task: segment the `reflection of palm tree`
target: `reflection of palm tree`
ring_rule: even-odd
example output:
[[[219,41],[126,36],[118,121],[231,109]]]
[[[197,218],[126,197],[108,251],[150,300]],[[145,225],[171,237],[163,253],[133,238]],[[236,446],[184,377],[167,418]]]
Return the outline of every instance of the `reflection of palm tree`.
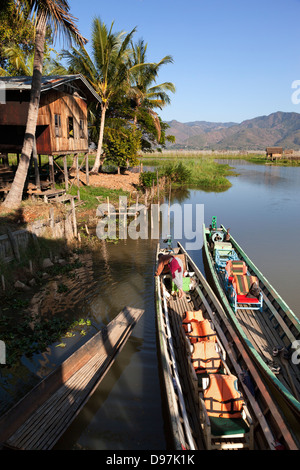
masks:
[[[55,34],[59,29],[68,40],[74,39],[80,44],[84,44],[86,41],[80,34],[74,22],[74,18],[69,12],[68,0],[32,0],[29,2],[26,0],[15,0],[18,5],[22,6],[30,5],[31,12],[36,14],[36,24],[35,47],[32,81],[27,121],[22,151],[17,171],[10,191],[3,204],[8,207],[14,207],[19,205],[22,199],[23,190],[28,171],[29,164],[33,148],[34,141],[39,108],[44,51],[45,40],[47,24],[51,24]]]
[[[157,63],[147,63],[146,58],[147,44],[145,44],[143,40],[139,40],[136,44],[132,46],[132,51],[129,60],[131,83],[130,96],[134,103],[134,124],[137,126],[140,115],[142,109],[145,109],[151,116],[154,122],[157,132],[157,139],[159,143],[161,133],[160,122],[158,115],[153,109],[157,108],[161,109],[166,105],[170,103],[168,92],[175,92],[175,87],[173,83],[169,82],[165,82],[158,85],[155,85],[159,70],[161,66],[169,63],[173,63],[173,58],[169,55],[166,56]]]
[[[73,47],[71,51],[64,51],[63,56],[68,59],[69,67],[73,72],[80,73],[86,77],[97,92],[101,98],[101,117],[98,144],[95,162],[91,172],[98,173],[99,169],[102,150],[103,136],[106,112],[112,99],[116,96],[125,91],[128,86],[128,71],[126,62],[126,58],[128,53],[128,46],[135,30],[134,29],[124,37],[125,32],[117,33],[113,33],[112,30],[114,22],[108,30],[98,17],[93,21],[92,32],[92,48],[93,58],[91,58],[86,50],[83,46],[77,50]]]

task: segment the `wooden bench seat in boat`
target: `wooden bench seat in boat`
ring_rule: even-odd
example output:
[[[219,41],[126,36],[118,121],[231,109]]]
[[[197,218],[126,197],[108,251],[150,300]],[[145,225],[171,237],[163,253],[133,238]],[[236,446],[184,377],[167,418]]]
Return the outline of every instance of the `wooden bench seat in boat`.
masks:
[[[232,244],[229,242],[214,242],[214,252],[215,250],[230,251],[232,248]]]
[[[203,421],[204,426],[203,429],[208,449],[252,448],[253,442],[253,425],[242,396],[237,387],[237,377],[231,374],[210,374],[202,381],[204,388],[203,392],[198,396],[202,403]],[[234,439],[238,439],[237,443]]]
[[[249,432],[249,427],[243,418],[228,418],[226,419],[222,418],[210,417],[211,429],[211,433],[215,436],[230,436],[238,434],[244,434]]]

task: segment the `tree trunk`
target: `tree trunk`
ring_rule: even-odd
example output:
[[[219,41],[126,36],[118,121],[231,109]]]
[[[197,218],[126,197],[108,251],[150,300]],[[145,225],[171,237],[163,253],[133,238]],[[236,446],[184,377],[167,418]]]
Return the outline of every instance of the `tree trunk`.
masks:
[[[46,15],[42,13],[39,18],[36,30],[34,64],[31,89],[29,105],[26,128],[21,156],[11,189],[3,204],[5,207],[12,208],[19,206],[22,200],[22,196],[34,143],[39,107],[41,88],[42,70],[43,66],[44,48],[47,19]]]
[[[99,168],[101,163],[101,157],[103,140],[104,128],[105,120],[105,116],[107,108],[107,107],[106,103],[102,108],[101,119],[99,136],[98,143],[97,151],[95,161],[92,169],[90,173],[94,173],[94,174],[99,172]]]

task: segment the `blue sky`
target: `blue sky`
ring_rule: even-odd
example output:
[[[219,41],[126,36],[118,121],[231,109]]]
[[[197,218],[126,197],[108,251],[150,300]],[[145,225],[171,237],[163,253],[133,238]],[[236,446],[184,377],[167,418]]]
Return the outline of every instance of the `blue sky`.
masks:
[[[300,104],[292,104],[292,82],[300,79],[300,0],[200,0],[70,0],[71,13],[78,18],[78,26],[82,34],[89,40],[92,21],[96,15],[109,26],[114,20],[114,31],[131,31],[136,25],[135,39],[143,38],[148,44],[148,61],[157,61],[169,54],[173,56],[174,63],[161,68],[158,82],[171,81],[176,85],[176,93],[171,95],[172,103],[159,113],[164,121],[175,119],[181,122],[201,120],[220,122],[237,122],[278,111],[300,112]]]

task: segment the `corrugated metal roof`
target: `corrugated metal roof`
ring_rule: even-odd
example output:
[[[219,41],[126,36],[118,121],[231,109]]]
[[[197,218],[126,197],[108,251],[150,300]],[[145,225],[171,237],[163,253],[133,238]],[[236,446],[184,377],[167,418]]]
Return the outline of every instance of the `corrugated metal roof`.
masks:
[[[80,88],[84,85],[84,86],[88,91],[97,101],[101,102],[101,99],[94,89],[84,77],[84,76],[80,74],[75,75],[53,76],[43,76],[42,79],[41,92],[45,92],[58,86],[76,81]],[[6,90],[30,90],[31,86],[32,78],[31,76],[20,76],[18,77],[0,77],[0,82],[4,85]]]

